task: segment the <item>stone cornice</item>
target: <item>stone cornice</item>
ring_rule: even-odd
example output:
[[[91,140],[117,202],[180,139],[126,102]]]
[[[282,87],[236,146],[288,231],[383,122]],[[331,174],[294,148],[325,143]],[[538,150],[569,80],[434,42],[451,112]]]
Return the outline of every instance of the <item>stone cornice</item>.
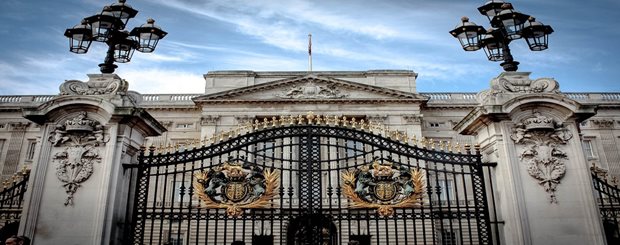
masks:
[[[262,91],[276,89],[286,86],[309,82],[319,84],[323,84],[325,83],[338,85],[339,88],[350,88],[362,91],[366,91],[390,96],[396,99],[402,99],[420,101],[427,101],[429,98],[412,93],[360,83],[310,74],[305,76],[294,78],[288,78],[246,87],[239,88],[207,95],[200,96],[192,99],[198,104],[221,100],[222,101],[228,100],[235,101],[235,98],[242,95]],[[282,102],[290,103],[292,101],[297,101],[294,99],[281,99]],[[308,99],[308,101],[316,100],[318,99]],[[348,100],[340,100],[343,101],[350,101]],[[340,99],[333,99],[337,101]],[[276,100],[271,100],[272,102]]]
[[[488,103],[492,101],[487,101],[474,109],[453,127],[454,130],[463,134],[474,134],[480,128],[489,123],[504,120],[509,120],[509,114],[514,110],[522,105],[534,103],[538,105],[547,104],[551,104],[563,107],[571,111],[574,118],[578,121],[584,120],[596,114],[596,106],[587,105],[583,105],[560,94],[552,93],[535,93],[531,94],[524,94],[514,95],[511,99],[503,100],[502,104]]]
[[[341,104],[345,103],[352,104],[364,104],[387,103],[410,104],[417,103],[421,103],[421,101],[416,99],[308,99],[286,100],[279,100],[273,99],[275,100],[216,100],[202,101],[198,103],[203,104],[249,104],[247,103],[256,104],[256,103],[263,104],[293,104],[297,103],[318,104]]]
[[[156,106],[152,106],[146,105],[141,107],[152,111],[183,111],[196,112],[200,112],[201,110],[199,107],[193,106],[176,107],[172,106],[168,107],[160,105]]]
[[[210,71],[202,76],[205,78],[216,77],[229,77],[233,76],[238,77],[248,77],[271,78],[288,78],[308,75],[308,71],[263,71],[241,70],[224,70],[220,71]],[[379,75],[384,76],[409,76],[417,78],[418,74],[410,70],[370,70],[366,71],[316,71],[309,74],[318,74],[325,76],[338,77],[370,77]]]
[[[426,103],[423,108],[429,110],[441,110],[460,109],[465,109],[470,110],[476,107],[478,105],[476,104],[465,105],[453,104],[449,105],[443,104],[439,105]]]
[[[28,129],[28,127],[32,124],[29,122],[12,122],[8,124],[10,125],[12,130],[17,131],[24,131]]]
[[[610,129],[614,127],[615,121],[611,119],[602,119],[598,118],[600,119],[592,119],[591,122],[599,128],[602,129]]]

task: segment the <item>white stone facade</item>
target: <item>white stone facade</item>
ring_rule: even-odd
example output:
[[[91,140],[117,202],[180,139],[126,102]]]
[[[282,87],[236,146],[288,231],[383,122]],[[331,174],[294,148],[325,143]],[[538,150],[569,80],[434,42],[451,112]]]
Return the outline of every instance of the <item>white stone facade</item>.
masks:
[[[210,105],[205,109],[193,102],[193,98],[204,95],[278,80],[304,77],[308,72],[263,72],[241,71],[216,71],[205,74],[206,84],[206,94],[142,94],[140,105],[146,108],[148,112],[169,130],[161,136],[153,138],[148,141],[156,146],[189,142],[249,120],[254,120],[254,117],[304,114],[309,111],[339,115],[366,116],[379,122],[397,127],[405,126],[410,134],[438,140],[449,140],[462,143],[473,143],[473,137],[461,135],[452,128],[477,105],[477,93],[439,93],[415,91],[415,81],[417,74],[410,71],[327,72],[313,72],[322,77],[328,77],[368,85],[391,88],[405,92],[415,93],[429,99],[423,102],[403,105],[400,110],[387,103],[375,100],[364,102],[347,100],[346,97],[335,103],[315,104],[304,104],[286,97],[273,97],[283,101],[271,104],[241,103],[214,106]],[[564,93],[567,97],[586,105],[598,106],[597,114],[580,124],[580,135],[587,144],[586,155],[589,162],[608,170],[610,175],[620,177],[620,110],[617,109],[620,104],[620,93],[600,92],[602,93]],[[0,164],[2,171],[2,177],[6,178],[23,167],[31,165],[37,148],[31,145],[40,142],[40,126],[23,118],[21,108],[39,105],[52,99],[57,95],[27,96],[0,96]],[[248,108],[256,110],[248,112]]]
[[[554,244],[566,244],[577,240],[584,244],[600,243],[600,224],[591,223],[597,214],[590,206],[592,188],[578,186],[588,182],[588,167],[593,164],[607,170],[610,176],[620,177],[620,93],[561,93],[557,82],[551,79],[529,79],[529,73],[505,73],[494,79],[490,90],[477,93],[417,93],[415,85],[417,74],[411,71],[397,70],[374,70],[362,72],[284,72],[216,71],[205,74],[205,94],[139,94],[127,90],[127,82],[117,77],[111,78],[104,75],[90,75],[90,82],[69,81],[61,86],[61,95],[29,96],[0,96],[0,166],[2,177],[7,178],[24,167],[36,169],[40,174],[50,170],[37,168],[37,159],[51,160],[60,151],[48,143],[53,133],[51,122],[75,118],[78,108],[62,112],[48,111],[59,114],[37,122],[36,109],[50,107],[49,102],[72,104],[84,96],[114,94],[123,96],[108,98],[110,111],[92,111],[97,121],[105,123],[112,144],[97,146],[105,164],[96,165],[94,171],[121,171],[114,161],[129,163],[136,160],[123,158],[118,152],[135,151],[138,143],[166,150],[207,141],[214,136],[246,123],[273,117],[305,115],[309,112],[322,115],[364,119],[368,122],[378,123],[412,137],[429,139],[437,143],[481,144],[484,162],[498,162],[497,179],[498,210],[506,224],[502,232],[504,244],[546,244],[556,238],[546,236],[546,231],[556,234],[568,234]],[[540,137],[559,138],[550,149],[566,158],[561,176],[539,177],[538,181],[550,181],[558,185],[542,187],[524,165],[529,145],[522,140],[533,134],[527,120],[536,117],[538,112],[550,121],[544,130],[566,130],[572,137],[545,134]],[[159,136],[142,138],[131,134],[133,127],[114,121],[115,110],[132,106],[144,109],[167,130]],[[50,175],[36,178],[47,185],[38,189],[40,196],[33,199],[43,208],[63,210],[64,197],[50,194],[64,192],[61,181]],[[86,228],[71,222],[72,213],[60,221],[84,230],[81,239],[89,244],[106,244],[114,239],[111,228],[101,224],[89,224],[95,228]],[[57,222],[59,213],[41,215],[34,225],[29,226],[30,234],[38,234],[40,241],[56,242],[53,237],[46,240],[45,230]],[[124,204],[109,193],[101,191],[77,198],[86,203],[90,197],[106,201],[102,207],[118,207]],[[95,175],[85,184],[85,189],[106,186],[119,188],[114,176]],[[582,222],[571,220],[572,226],[553,228],[568,212],[577,213],[572,219],[586,220]],[[117,214],[108,210],[95,213],[88,220],[102,222]],[[564,228],[586,230],[587,236],[572,237]],[[156,130],[143,130],[143,136],[154,135]],[[96,100],[79,103],[95,107]],[[85,237],[93,235],[108,236],[92,240]],[[86,206],[77,206],[84,213],[88,213]],[[105,83],[110,78],[116,83]],[[557,207],[567,208],[556,212]]]

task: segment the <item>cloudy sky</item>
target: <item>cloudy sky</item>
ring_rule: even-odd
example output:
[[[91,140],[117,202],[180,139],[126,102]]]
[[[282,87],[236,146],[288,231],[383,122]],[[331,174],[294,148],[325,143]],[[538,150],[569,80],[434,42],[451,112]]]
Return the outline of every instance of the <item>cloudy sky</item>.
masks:
[[[129,22],[128,29],[143,24],[150,16],[169,34],[151,54],[135,52],[131,63],[119,64],[116,73],[130,82],[130,89],[143,93],[201,93],[204,86],[203,74],[216,70],[303,71],[308,69],[307,51],[308,33],[312,33],[313,67],[315,71],[393,69],[412,70],[419,74],[417,85],[419,92],[475,92],[488,88],[488,81],[502,71],[498,62],[487,61],[483,51],[465,52],[448,32],[458,23],[461,16],[467,16],[478,24],[488,27],[488,20],[475,9],[485,1],[460,0],[152,0],[127,0],[129,4],[141,12]],[[87,54],[78,55],[68,52],[68,39],[63,36],[65,29],[74,26],[83,18],[95,14],[112,1],[90,0],[4,0],[0,13],[0,95],[25,94],[57,94],[59,85],[65,80],[74,79],[87,81],[86,74],[99,73],[98,66],[103,60],[107,46],[101,43],[93,43]],[[527,49],[524,39],[511,43],[514,59],[521,62],[520,71],[531,71],[531,78],[552,77],[559,81],[563,92],[620,92],[620,60],[617,42],[620,38],[620,0],[581,1],[577,0],[552,1],[514,0],[513,5],[518,11],[535,16],[540,21],[553,27],[555,31],[550,38],[550,49],[540,52],[532,52]]]

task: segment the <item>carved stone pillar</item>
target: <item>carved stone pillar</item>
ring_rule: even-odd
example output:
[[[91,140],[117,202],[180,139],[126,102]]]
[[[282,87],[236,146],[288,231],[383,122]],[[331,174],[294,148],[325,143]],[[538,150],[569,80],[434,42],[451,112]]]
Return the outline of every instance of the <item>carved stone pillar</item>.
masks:
[[[478,94],[478,99],[480,104],[455,126],[456,130],[467,135],[475,135],[485,154],[484,160],[499,163],[494,172],[496,205],[499,215],[498,220],[505,222],[501,230],[504,239],[503,244],[604,244],[604,235],[596,202],[593,197],[593,191],[589,167],[584,157],[581,143],[578,136],[577,123],[595,114],[595,108],[582,105],[568,98],[559,92],[557,82],[546,78],[533,80],[529,79],[529,73],[521,72],[505,72],[493,80],[491,89]]]
[[[32,172],[29,182],[30,189],[25,198],[24,212],[20,224],[20,232],[33,238],[33,244],[122,244],[122,233],[127,207],[128,188],[131,178],[131,171],[123,171],[123,164],[135,164],[137,149],[145,142],[145,137],[160,135],[166,129],[143,109],[136,106],[141,95],[127,90],[126,82],[113,74],[89,75],[91,80],[86,83],[74,80],[68,81],[61,85],[61,94],[54,99],[35,108],[24,108],[24,117],[42,126],[42,139],[38,157],[33,161]]]

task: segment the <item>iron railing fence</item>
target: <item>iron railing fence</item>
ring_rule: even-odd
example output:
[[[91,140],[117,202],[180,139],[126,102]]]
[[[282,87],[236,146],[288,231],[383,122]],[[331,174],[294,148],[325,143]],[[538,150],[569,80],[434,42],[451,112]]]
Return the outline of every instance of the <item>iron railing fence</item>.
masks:
[[[20,172],[15,174],[10,178],[2,182],[4,188],[0,192],[0,230],[11,224],[19,223],[23,207],[24,196],[28,188],[28,180],[31,172],[27,169],[25,169]]]
[[[607,244],[620,244],[620,190],[617,179],[615,178],[608,180],[606,172],[602,172],[598,167],[594,166],[592,168],[592,179],[595,192],[595,197],[597,201],[607,241]]]

